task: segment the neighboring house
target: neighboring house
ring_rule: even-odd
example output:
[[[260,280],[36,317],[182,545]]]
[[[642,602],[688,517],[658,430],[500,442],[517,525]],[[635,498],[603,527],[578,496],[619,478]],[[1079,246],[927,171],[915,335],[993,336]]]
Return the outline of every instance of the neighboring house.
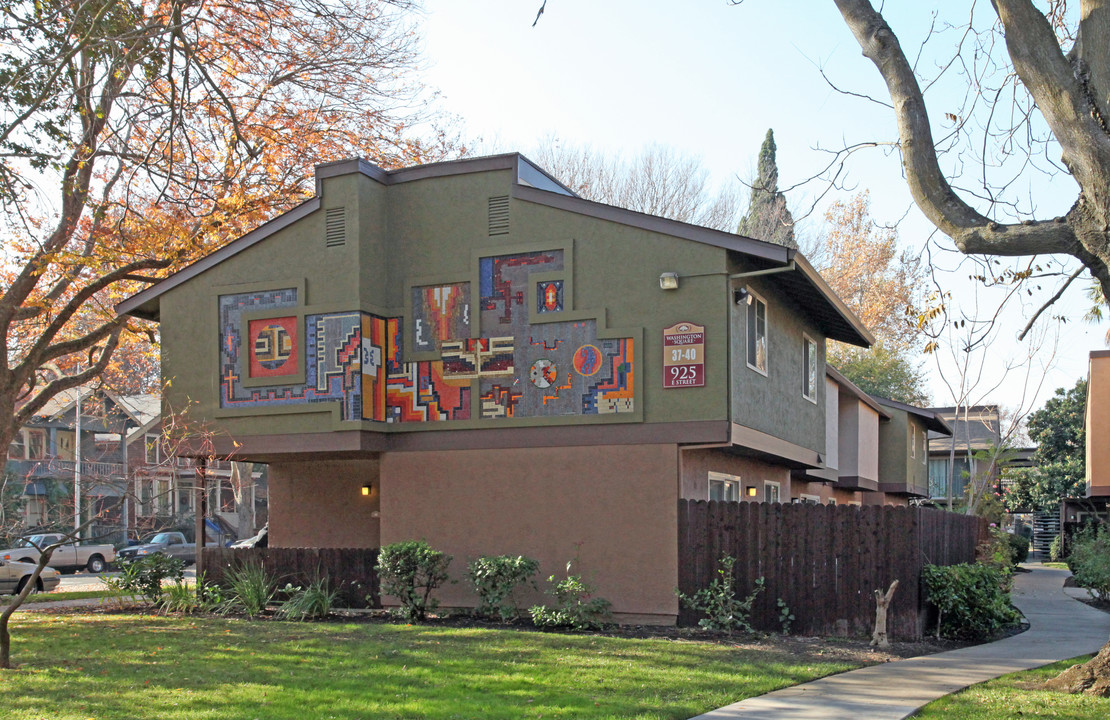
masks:
[[[931,474],[934,461],[930,453],[935,438],[951,439],[954,430],[938,411],[920,408],[873,395],[874,400],[885,410],[887,417],[879,428],[879,441],[881,449],[879,490],[888,495],[905,498],[907,502],[929,499],[931,493]]]
[[[193,459],[174,457],[161,436],[161,399],[159,395],[118,395],[104,388],[86,387],[63,392],[51,399],[19,433],[8,448],[7,477],[20,488],[19,520],[23,530],[73,527],[77,508],[74,499],[74,486],[80,484],[82,519],[96,519],[84,535],[121,538],[177,524],[191,524],[195,506]],[[209,488],[211,513],[235,527],[238,519],[230,485],[230,462],[219,460],[209,464]],[[256,470],[246,492],[251,514],[251,532],[265,522],[265,486]],[[80,448],[77,444],[77,396],[81,396]]]
[[[999,407],[995,405],[978,405],[958,408],[950,407],[929,408],[953,430],[949,436],[934,432],[929,433],[928,454],[929,497],[936,503],[944,502],[950,497],[956,502],[965,501],[968,482],[973,478],[979,479],[982,474],[991,472],[993,476],[986,481],[992,486],[997,482],[999,474],[997,466],[992,470],[990,461],[980,461],[975,456],[978,452],[996,450],[1001,442]],[[953,484],[949,495],[949,479]],[[954,473],[949,471],[954,464]]]
[[[277,547],[369,547],[421,537],[455,557],[456,569],[480,554],[525,554],[540,560],[543,574],[562,572],[568,559],[590,578],[624,621],[673,622],[677,613],[677,508],[679,499],[861,502],[865,493],[880,501],[876,442],[862,438],[885,412],[824,365],[828,338],[866,347],[873,338],[798,252],[781,246],[582,200],[518,154],[386,171],[357,159],[317,167],[315,197],[119,305],[120,313],[160,321],[167,411],[189,407],[189,417],[215,432],[215,453],[269,464],[270,543]],[[468,605],[475,600],[462,583],[444,589],[444,605]],[[840,397],[859,439],[828,431],[840,421]]]
[[[9,447],[6,470],[12,481],[23,484],[22,525],[28,529],[57,525],[72,526],[76,518],[75,486],[80,488],[81,518],[97,518],[96,524],[88,529],[88,534],[98,534],[118,524],[122,516],[123,498],[127,492],[125,463],[120,456],[120,444],[127,433],[147,420],[142,399],[121,397],[105,389],[86,386],[62,392],[51,399],[20,431]],[[156,401],[145,405],[157,407]]]

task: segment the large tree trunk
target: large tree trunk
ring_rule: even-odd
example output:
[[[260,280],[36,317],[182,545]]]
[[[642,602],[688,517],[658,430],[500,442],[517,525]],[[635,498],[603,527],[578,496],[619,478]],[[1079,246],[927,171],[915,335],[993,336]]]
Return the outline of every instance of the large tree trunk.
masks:
[[[1045,689],[1075,694],[1084,693],[1105,698],[1110,696],[1110,643],[1107,643],[1097,655],[1085,664],[1075,665],[1056,677],[1046,682],[1043,687]]]

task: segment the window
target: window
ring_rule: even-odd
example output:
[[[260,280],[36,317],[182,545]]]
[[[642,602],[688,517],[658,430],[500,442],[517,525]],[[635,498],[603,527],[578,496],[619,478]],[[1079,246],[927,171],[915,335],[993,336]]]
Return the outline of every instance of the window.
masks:
[[[764,501],[768,503],[776,503],[780,502],[780,483],[769,481],[764,482]]]
[[[821,504],[819,496],[807,494],[801,494],[797,501],[798,502],[804,504],[817,505]]]
[[[928,460],[929,478],[929,495],[933,498],[946,498],[948,494],[949,462],[947,458]],[[953,477],[952,497],[958,499],[962,497],[973,468],[966,457],[955,457],[955,470]]]
[[[748,296],[747,317],[747,362],[750,367],[766,375],[767,371],[767,310],[765,302],[752,293]]]
[[[911,433],[910,452],[911,458],[916,458],[917,432],[917,427],[912,422],[910,423],[911,429]]]
[[[721,473],[708,472],[708,495],[710,501],[729,501],[736,502],[740,500],[740,496],[741,478]]]
[[[829,498],[827,504],[831,506],[836,506],[837,502],[836,498]]]
[[[158,464],[160,461],[160,435],[156,433],[147,433],[145,436],[145,460],[147,464]]]
[[[46,455],[46,435],[45,431],[38,429],[29,429],[24,431],[26,434],[26,450],[28,459],[43,459]]]
[[[817,373],[817,349],[816,342],[807,336],[803,336],[803,360],[802,393],[805,398],[816,403]]]

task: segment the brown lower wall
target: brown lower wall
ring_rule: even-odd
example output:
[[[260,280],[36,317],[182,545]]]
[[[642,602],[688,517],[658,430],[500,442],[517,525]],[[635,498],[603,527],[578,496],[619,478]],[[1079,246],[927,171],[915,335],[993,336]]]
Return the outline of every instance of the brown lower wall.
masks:
[[[379,511],[380,484],[378,458],[356,460],[274,463],[269,466],[269,542],[272,547],[360,548],[376,548],[380,546]],[[363,497],[361,490],[366,483],[372,486],[371,494]]]
[[[564,576],[567,561],[578,559],[573,571],[595,585],[599,596],[609,599],[620,621],[670,623],[676,619],[678,462],[676,445],[641,445],[395,453],[381,456],[381,540],[383,544],[420,538],[455,557],[449,571],[456,582],[437,593],[443,606],[473,606],[477,601],[464,579],[468,562],[481,555],[525,554],[540,561],[541,590],[548,587],[548,575]],[[523,606],[546,600],[543,594],[531,592],[520,598]]]

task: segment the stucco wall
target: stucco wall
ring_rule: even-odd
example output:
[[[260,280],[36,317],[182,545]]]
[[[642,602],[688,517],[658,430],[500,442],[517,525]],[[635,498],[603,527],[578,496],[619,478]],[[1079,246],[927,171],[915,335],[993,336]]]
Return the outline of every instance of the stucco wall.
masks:
[[[269,466],[269,502],[270,544],[276,547],[374,548],[380,545],[379,519],[374,515],[379,511],[380,484],[378,476],[380,462],[376,459],[274,463]],[[368,497],[361,494],[362,485],[372,484],[372,492]]]
[[[1110,434],[1110,351],[1095,351],[1090,353],[1086,423],[1086,475],[1088,484],[1087,497],[1110,495],[1110,442],[1106,442]]]
[[[453,578],[463,580],[468,562],[481,555],[524,554],[541,562],[540,576],[563,575],[567,561],[579,559],[573,571],[595,584],[599,595],[609,599],[622,621],[674,623],[678,608],[673,589],[677,582],[677,447],[672,445],[625,446],[391,453],[382,456],[382,544],[420,538],[455,557],[450,570]],[[466,581],[444,587],[438,595],[444,606],[471,606],[477,602]],[[538,594],[522,595],[524,605],[545,600]]]
[[[821,454],[826,453],[826,383],[818,382],[816,388],[816,403],[803,397],[803,337],[807,336],[817,343],[817,378],[825,377],[825,338],[804,316],[801,309],[774,284],[773,276],[741,279],[736,287],[746,287],[767,304],[767,375],[748,366],[747,349],[747,306],[731,303],[731,332],[732,375],[731,384],[732,422],[766,433]]]

